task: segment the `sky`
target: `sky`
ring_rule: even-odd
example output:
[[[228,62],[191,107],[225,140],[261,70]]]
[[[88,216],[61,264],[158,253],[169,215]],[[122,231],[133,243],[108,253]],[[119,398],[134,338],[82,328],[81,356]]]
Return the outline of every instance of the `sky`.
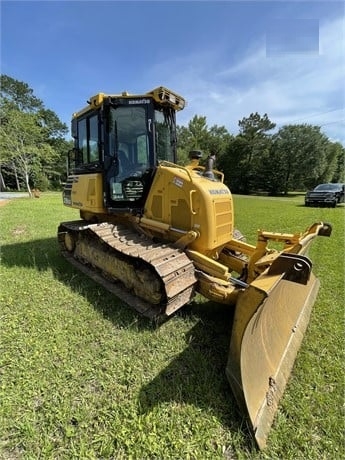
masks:
[[[1,73],[28,84],[39,98],[69,127],[72,113],[84,107],[89,97],[100,92],[115,94],[125,91],[135,94],[143,94],[158,86],[164,86],[183,96],[187,102],[186,108],[177,114],[177,124],[186,126],[195,115],[205,116],[208,126],[225,126],[229,132],[236,135],[239,131],[238,121],[254,112],[267,115],[279,128],[288,124],[316,124],[333,141],[340,141],[345,147],[345,2],[307,0],[229,1],[86,1],[27,1],[1,0],[1,53],[0,57]]]

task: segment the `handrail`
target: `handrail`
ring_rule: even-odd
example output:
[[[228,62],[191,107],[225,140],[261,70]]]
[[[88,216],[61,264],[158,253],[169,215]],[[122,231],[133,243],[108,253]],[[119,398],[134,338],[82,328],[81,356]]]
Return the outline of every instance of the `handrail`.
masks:
[[[165,166],[178,168],[184,170],[187,174],[189,178],[190,182],[194,183],[193,182],[193,179],[188,168],[185,167],[168,161],[166,160],[164,160],[159,163],[160,166]]]
[[[186,172],[189,178],[190,182],[194,183],[193,182],[193,178],[190,171],[190,168],[170,162],[166,160],[162,160],[159,164],[160,166],[164,166],[173,167],[181,169]],[[216,170],[212,171],[218,176],[219,176],[221,182],[223,183],[224,181],[224,174],[220,171]],[[198,166],[192,169],[203,171],[206,169],[202,166]]]
[[[198,213],[194,210],[193,205],[193,200],[192,196],[195,192],[196,194],[196,190],[191,189],[189,194],[190,196],[189,195],[190,201],[190,207],[191,213],[192,215],[196,215]]]

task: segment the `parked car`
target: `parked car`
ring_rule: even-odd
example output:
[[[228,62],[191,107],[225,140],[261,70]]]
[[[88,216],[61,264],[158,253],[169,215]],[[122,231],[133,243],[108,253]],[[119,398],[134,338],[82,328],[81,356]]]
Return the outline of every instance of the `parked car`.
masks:
[[[312,190],[307,192],[305,196],[305,206],[310,206],[315,205],[322,206],[335,207],[339,203],[344,203],[345,188],[345,184],[339,183],[327,183],[325,184],[320,184]]]

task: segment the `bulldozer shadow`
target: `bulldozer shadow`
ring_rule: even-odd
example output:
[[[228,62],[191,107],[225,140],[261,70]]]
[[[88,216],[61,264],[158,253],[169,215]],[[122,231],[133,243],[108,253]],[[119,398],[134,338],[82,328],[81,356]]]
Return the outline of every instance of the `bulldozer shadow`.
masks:
[[[119,327],[132,327],[138,330],[154,329],[158,325],[151,320],[140,316],[133,310],[126,305],[119,299],[85,275],[81,273],[69,264],[61,255],[55,238],[47,238],[28,241],[5,245],[1,246],[1,263],[3,268],[8,267],[26,267],[34,270],[34,276],[40,276],[40,273],[51,270],[55,279],[64,284],[73,291],[81,295],[98,311],[107,319]]]
[[[38,276],[42,273],[51,270],[55,279],[67,286],[71,290],[81,295],[97,310],[107,319],[116,325],[123,327],[132,327],[139,331],[142,330],[154,330],[170,319],[155,321],[142,316],[137,312],[129,307],[111,293],[84,274],[79,271],[75,268],[60,254],[57,242],[55,238],[46,238],[1,245],[1,264],[3,268],[21,267],[28,268],[33,270],[33,276]],[[208,315],[214,318],[214,314],[210,310],[207,305],[192,301],[191,304],[176,312],[175,315],[188,315],[197,314],[205,322]],[[213,310],[217,308],[217,304],[213,304]]]
[[[253,447],[246,422],[240,414],[235,400],[226,377],[225,371],[228,354],[233,315],[229,310],[212,302],[207,302],[200,305],[193,302],[181,310],[178,315],[187,316],[191,315],[197,322],[185,335],[186,348],[177,356],[156,376],[141,388],[138,400],[138,413],[142,416],[153,411],[158,406],[169,405],[171,411],[179,411],[187,406],[196,407],[201,418],[202,412],[215,418],[226,431],[235,432],[242,438],[244,446],[249,449]]]

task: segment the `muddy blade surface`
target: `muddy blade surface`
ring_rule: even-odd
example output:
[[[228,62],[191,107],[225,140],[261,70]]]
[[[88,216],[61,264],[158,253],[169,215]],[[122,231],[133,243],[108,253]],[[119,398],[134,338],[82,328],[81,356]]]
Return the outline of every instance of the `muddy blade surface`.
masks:
[[[243,411],[248,416],[257,444],[260,449],[264,448],[280,400],[290,375],[299,348],[303,339],[310,317],[311,310],[316,297],[319,286],[319,282],[312,273],[306,285],[300,284],[285,280],[281,280],[274,284],[266,293],[252,286],[241,298],[236,309],[227,370],[227,375],[236,398]]]

